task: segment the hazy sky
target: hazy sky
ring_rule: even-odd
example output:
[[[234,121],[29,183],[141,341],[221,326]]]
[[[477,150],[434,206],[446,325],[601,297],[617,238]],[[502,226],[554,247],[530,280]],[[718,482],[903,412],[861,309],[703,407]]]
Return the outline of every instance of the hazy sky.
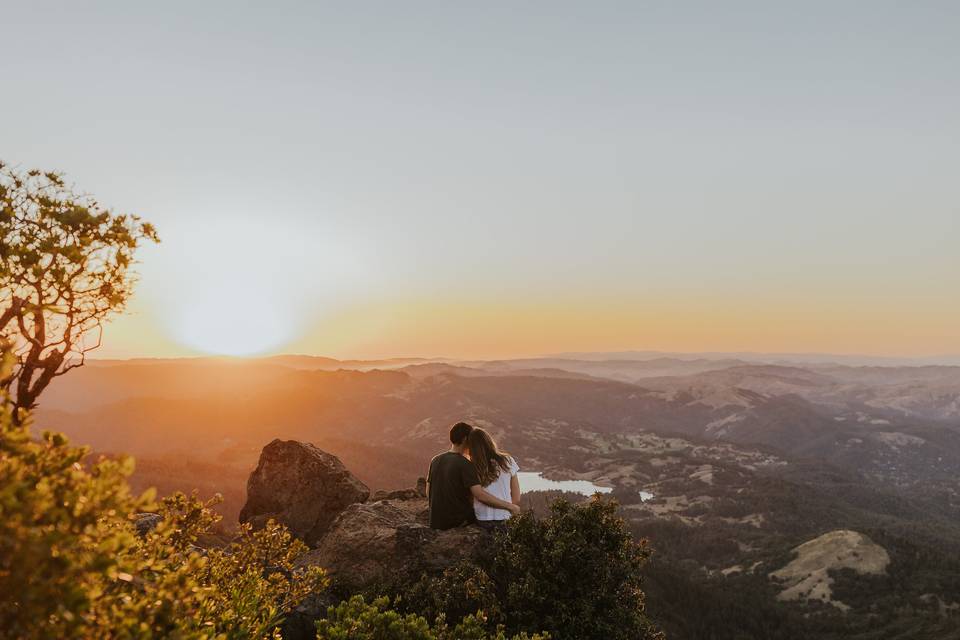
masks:
[[[284,351],[346,356],[397,355],[502,356],[560,351],[614,349],[820,351],[907,355],[960,353],[960,2],[834,2],[562,2],[464,3],[16,2],[4,6],[0,35],[0,159],[26,167],[56,168],[103,202],[154,221],[165,242],[142,252],[141,285],[129,315],[113,323],[99,356],[170,355],[210,351]]]

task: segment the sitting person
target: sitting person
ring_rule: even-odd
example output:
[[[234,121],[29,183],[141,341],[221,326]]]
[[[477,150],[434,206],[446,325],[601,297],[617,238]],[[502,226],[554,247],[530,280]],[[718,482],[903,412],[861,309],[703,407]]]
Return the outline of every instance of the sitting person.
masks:
[[[482,528],[492,531],[502,528],[508,519],[519,510],[521,493],[517,476],[519,468],[513,457],[506,453],[499,451],[492,437],[483,428],[473,428],[467,438],[467,447],[472,465],[475,469],[480,484],[487,493],[518,508],[516,510],[502,508],[484,501],[475,501],[473,506],[477,524]]]
[[[518,506],[494,496],[483,489],[474,466],[465,456],[466,441],[473,428],[468,424],[459,422],[450,429],[450,450],[433,457],[428,472],[426,489],[429,503],[429,523],[431,528],[440,529],[448,529],[476,522],[474,507],[474,501],[511,513],[519,512]]]

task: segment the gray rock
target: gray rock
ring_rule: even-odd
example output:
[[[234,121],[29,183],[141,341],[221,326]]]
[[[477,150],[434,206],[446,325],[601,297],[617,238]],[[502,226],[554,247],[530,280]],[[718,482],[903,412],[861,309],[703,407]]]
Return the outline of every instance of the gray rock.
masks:
[[[160,514],[147,512],[134,514],[134,525],[138,536],[144,537],[162,521],[162,517]]]
[[[283,524],[296,536],[311,546],[315,546],[339,514],[352,504],[363,502],[369,497],[370,490],[348,471],[337,457],[307,443],[275,439],[262,450],[258,465],[247,482],[247,500],[239,516],[240,522],[249,522],[256,528],[263,527],[270,518]]]
[[[385,491],[381,490],[374,493],[371,499],[374,501],[385,500],[413,500],[421,498],[423,496],[415,489],[401,489],[403,490]]]
[[[420,498],[408,500],[385,500],[351,505],[342,512],[316,548],[300,559],[299,566],[318,565],[325,568],[339,584],[350,589],[361,589],[386,583],[400,576],[418,575],[423,572],[438,572],[463,560],[474,558],[483,537],[481,530],[473,525],[444,531],[431,530],[426,523],[426,501]]]

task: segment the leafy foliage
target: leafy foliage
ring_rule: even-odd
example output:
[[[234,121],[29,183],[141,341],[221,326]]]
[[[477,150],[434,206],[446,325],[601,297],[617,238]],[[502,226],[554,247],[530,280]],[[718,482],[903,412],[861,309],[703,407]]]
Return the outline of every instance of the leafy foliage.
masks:
[[[504,615],[500,602],[500,594],[497,585],[484,569],[470,562],[463,562],[449,568],[437,576],[423,576],[417,583],[403,585],[400,589],[402,594],[399,605],[405,609],[414,611],[430,620],[442,616],[450,620],[459,620],[481,610],[488,624],[504,623]]]
[[[390,591],[398,597],[395,606],[428,619],[440,617],[455,621],[476,612],[490,631],[501,626],[508,633],[538,630],[560,640],[658,639],[662,637],[647,618],[640,576],[649,554],[645,541],[635,542],[617,512],[617,503],[597,497],[576,504],[557,498],[541,518],[530,512],[511,519],[505,531],[489,539],[489,548],[479,550],[477,563],[460,563],[437,575],[425,575],[412,584],[403,580]]]
[[[217,521],[210,505],[179,493],[154,506],[151,495],[132,496],[126,483],[133,461],[103,459],[85,466],[86,449],[71,446],[61,434],[45,433],[36,441],[29,435],[29,415],[23,425],[13,424],[14,406],[5,395],[0,402],[0,638],[254,638],[277,637],[282,616],[309,594],[326,587],[326,577],[320,568],[294,569],[295,560],[307,550],[282,527],[272,523],[257,533],[245,527],[227,547],[203,550],[195,546],[198,537]],[[133,513],[159,507],[161,522],[142,538],[137,536],[130,519]]]
[[[0,163],[0,334],[12,341],[18,365],[0,380],[0,388],[14,388],[17,408],[31,409],[52,379],[83,363],[85,353],[99,346],[102,323],[110,314],[122,310],[133,291],[135,278],[131,269],[136,249],[145,241],[159,241],[155,229],[135,216],[113,214],[92,198],[76,192],[56,172],[19,171]]]
[[[27,428],[12,425],[12,404],[5,399],[0,416],[0,595],[0,634],[9,637],[77,637],[97,623],[93,607],[110,584],[130,576],[138,543],[125,515],[149,507],[149,496],[131,497],[124,480],[133,468],[129,460],[101,460],[88,469],[83,466],[86,449],[70,447],[62,435],[45,432],[37,442],[30,439]]]
[[[378,598],[368,605],[360,595],[350,599],[330,608],[326,619],[317,622],[317,640],[432,640],[436,637],[427,621],[423,618],[414,614],[402,614],[388,609],[389,598]]]
[[[502,591],[501,603],[509,629],[534,628],[543,629],[559,640],[631,640],[660,637],[645,615],[644,596],[641,586],[641,570],[650,554],[645,541],[634,542],[623,520],[617,514],[617,503],[596,497],[578,505],[560,499],[552,503],[550,517],[539,519],[528,513],[512,519],[505,535],[498,537],[492,572]]]
[[[327,618],[317,623],[317,640],[509,640],[502,626],[491,633],[487,629],[487,621],[482,615],[469,615],[454,627],[448,626],[441,615],[433,626],[424,617],[414,614],[402,614],[390,608],[390,600],[385,597],[378,598],[367,604],[362,596],[355,596],[329,609]],[[510,640],[549,640],[549,635],[519,633],[521,634],[510,636]]]

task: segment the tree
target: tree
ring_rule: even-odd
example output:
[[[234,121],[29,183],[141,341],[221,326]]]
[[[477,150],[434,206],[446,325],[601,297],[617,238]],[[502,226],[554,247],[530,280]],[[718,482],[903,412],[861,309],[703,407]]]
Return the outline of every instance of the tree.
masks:
[[[114,214],[91,197],[79,193],[66,184],[61,174],[35,170],[21,171],[0,163],[0,335],[13,345],[17,365],[0,382],[0,388],[11,391],[15,405],[13,422],[20,423],[20,410],[35,408],[39,396],[54,378],[84,364],[85,355],[100,345],[104,320],[123,309],[131,296],[136,278],[132,268],[136,249],[145,241],[159,241],[154,227],[136,216]]]

